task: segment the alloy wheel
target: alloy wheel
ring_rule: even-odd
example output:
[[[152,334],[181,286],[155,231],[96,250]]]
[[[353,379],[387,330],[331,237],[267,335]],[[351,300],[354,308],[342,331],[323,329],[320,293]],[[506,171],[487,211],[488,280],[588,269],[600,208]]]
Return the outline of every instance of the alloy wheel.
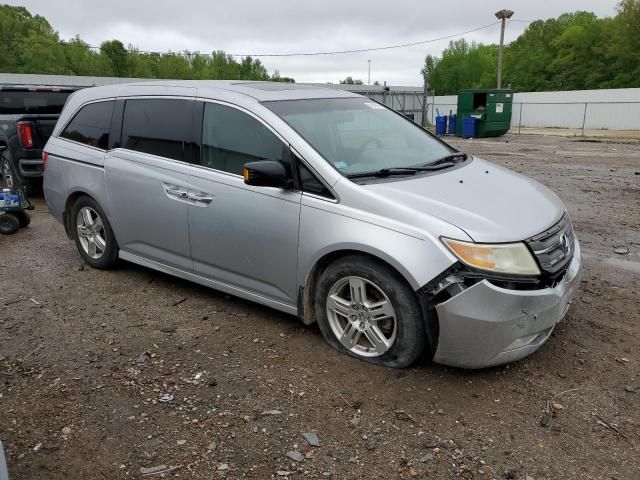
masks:
[[[106,236],[103,221],[95,210],[87,206],[83,206],[78,212],[76,223],[77,233],[79,241],[85,253],[92,259],[100,259],[104,254],[106,247]]]
[[[348,276],[337,281],[329,290],[326,303],[327,316],[332,332],[345,348],[357,355],[369,357],[377,357],[386,353],[394,344],[397,333],[397,319],[395,309],[386,294],[374,283],[364,278],[353,276]]]

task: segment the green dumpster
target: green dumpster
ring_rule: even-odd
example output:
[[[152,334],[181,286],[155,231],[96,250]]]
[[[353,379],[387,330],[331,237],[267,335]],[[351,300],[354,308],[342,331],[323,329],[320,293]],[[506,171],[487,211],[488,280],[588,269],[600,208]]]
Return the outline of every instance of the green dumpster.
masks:
[[[456,125],[456,136],[462,136],[462,131],[463,119],[471,115],[477,119],[476,126],[476,137],[492,137],[504,135],[510,128],[512,112],[513,91],[509,89],[466,89],[460,91],[458,95],[458,99]]]

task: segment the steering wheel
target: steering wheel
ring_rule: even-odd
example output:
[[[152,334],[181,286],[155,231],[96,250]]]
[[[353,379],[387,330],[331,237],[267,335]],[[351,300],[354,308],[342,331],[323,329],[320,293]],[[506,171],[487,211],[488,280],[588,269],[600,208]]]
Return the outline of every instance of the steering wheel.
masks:
[[[370,144],[375,143],[377,148],[380,149],[382,148],[382,144],[379,138],[371,137],[370,137],[362,143],[358,149],[358,153],[361,154],[366,150],[368,149]]]

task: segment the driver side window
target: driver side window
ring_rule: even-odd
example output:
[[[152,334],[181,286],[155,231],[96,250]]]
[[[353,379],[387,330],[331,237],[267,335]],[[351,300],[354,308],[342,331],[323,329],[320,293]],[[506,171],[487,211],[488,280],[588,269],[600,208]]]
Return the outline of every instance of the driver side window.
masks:
[[[201,159],[201,165],[233,174],[242,175],[243,165],[248,162],[264,159],[282,161],[283,157],[284,145],[274,134],[255,118],[237,109],[223,105],[212,103],[205,103],[203,123]]]

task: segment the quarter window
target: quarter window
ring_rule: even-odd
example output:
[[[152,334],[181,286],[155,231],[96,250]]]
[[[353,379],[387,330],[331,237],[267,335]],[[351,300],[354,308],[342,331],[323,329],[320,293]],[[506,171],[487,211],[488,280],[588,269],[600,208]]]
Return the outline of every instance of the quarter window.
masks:
[[[312,193],[314,194],[333,199],[334,197],[324,184],[312,173],[310,169],[300,162],[298,162],[298,168],[300,179],[300,184],[304,192]]]
[[[114,101],[103,101],[89,104],[83,107],[73,118],[60,135],[61,137],[94,147],[106,150],[109,142],[109,134],[111,121],[114,105]]]
[[[122,142],[123,148],[140,152],[147,153],[181,161],[185,160],[185,144],[190,137],[193,102],[188,100],[159,98],[157,99],[141,99],[127,100],[125,106],[122,130]]]
[[[201,163],[204,166],[231,173],[241,175],[244,163],[265,159],[283,161],[284,144],[268,129],[261,123],[249,115],[231,107],[207,102],[204,110]]]

